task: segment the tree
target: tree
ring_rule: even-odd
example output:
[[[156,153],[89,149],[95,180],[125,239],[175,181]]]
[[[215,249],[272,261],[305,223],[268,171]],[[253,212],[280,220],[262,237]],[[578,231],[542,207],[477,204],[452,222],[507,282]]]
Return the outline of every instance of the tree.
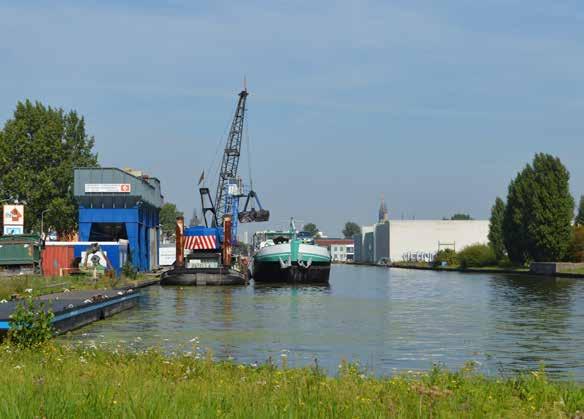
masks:
[[[578,226],[574,226],[572,240],[568,249],[567,260],[574,262],[584,262],[584,226],[580,225]]]
[[[575,225],[578,226],[584,226],[584,194],[580,199],[577,216],[576,215],[575,221]]]
[[[505,210],[505,203],[501,198],[497,197],[494,205],[491,210],[488,239],[489,239],[489,243],[498,261],[502,260],[505,255],[505,248],[503,236],[503,222]]]
[[[569,184],[570,174],[559,158],[546,154],[541,153],[536,155],[532,164],[533,172],[531,191],[528,197],[528,206],[526,210],[532,215],[528,218],[529,252],[535,261],[559,261],[564,258],[572,238],[572,224],[575,202],[569,190]]]
[[[510,182],[508,189],[507,203],[505,209],[503,221],[503,238],[505,246],[509,258],[514,264],[523,265],[529,257],[528,250],[526,224],[524,207],[526,207],[526,196],[529,192],[526,178],[530,175],[531,169],[529,165]]]
[[[523,264],[530,259],[537,261],[561,261],[565,256],[572,237],[572,229],[571,224],[574,208],[574,200],[569,191],[569,173],[559,159],[547,154],[540,153],[535,156],[532,165],[527,165],[510,184],[503,225],[504,240],[508,255],[512,262]]]
[[[303,231],[307,232],[313,236],[316,236],[319,231],[319,230],[315,224],[313,223],[308,223],[304,225],[303,230]]]
[[[167,239],[171,237],[175,234],[176,222],[177,217],[183,216],[182,212],[178,211],[176,205],[172,203],[164,203],[160,211],[160,220],[161,228],[163,236]]]
[[[342,232],[345,238],[349,239],[353,237],[354,235],[359,234],[361,233],[361,229],[359,225],[353,222],[349,221],[345,223],[345,226]]]
[[[25,213],[25,231],[40,230],[41,213],[46,210],[43,218],[45,229],[55,229],[60,235],[69,233],[77,229],[77,209],[73,195],[73,168],[78,167],[97,167],[97,154],[93,152],[94,138],[86,135],[84,118],[78,116],[75,111],[64,112],[63,110],[45,106],[39,102],[33,103],[28,100],[24,102],[18,102],[12,118],[8,120],[0,131],[0,198],[26,202]]]
[[[455,213],[451,218],[451,220],[472,220],[471,216],[469,214],[459,213]]]

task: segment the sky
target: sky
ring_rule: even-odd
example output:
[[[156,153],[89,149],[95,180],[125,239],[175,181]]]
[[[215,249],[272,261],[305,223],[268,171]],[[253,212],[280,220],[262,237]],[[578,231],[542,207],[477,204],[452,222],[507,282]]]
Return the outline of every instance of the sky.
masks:
[[[188,217],[199,204],[197,180],[205,169],[210,187],[214,186],[220,155],[245,75],[249,89],[247,126],[240,173],[249,183],[250,164],[254,188],[273,217],[269,224],[246,225],[246,230],[286,226],[290,217],[315,224],[329,236],[339,236],[346,220],[368,225],[376,221],[380,198],[383,194],[392,218],[439,219],[461,211],[479,219],[488,217],[496,196],[505,196],[509,180],[540,151],[558,155],[571,172],[571,191],[577,199],[584,191],[584,3],[580,0],[556,2],[535,0],[429,1],[220,1],[0,1],[0,125],[10,118],[18,100],[29,99],[83,114],[87,132],[94,136],[101,166],[139,168],[161,180],[165,201],[175,203]]]

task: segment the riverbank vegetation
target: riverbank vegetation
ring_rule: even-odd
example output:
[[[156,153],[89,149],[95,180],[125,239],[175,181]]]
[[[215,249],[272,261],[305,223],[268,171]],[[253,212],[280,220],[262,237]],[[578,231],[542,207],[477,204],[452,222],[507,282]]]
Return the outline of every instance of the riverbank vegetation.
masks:
[[[508,259],[511,263],[520,266],[533,261],[539,262],[584,261],[579,253],[573,250],[577,236],[578,220],[583,219],[584,199],[580,199],[580,209],[574,220],[574,212],[575,202],[569,190],[570,173],[559,159],[550,155],[541,153],[535,155],[533,162],[529,164],[510,182],[506,201],[497,198],[491,212],[489,238],[490,244],[498,260]]]
[[[38,296],[66,291],[81,290],[121,288],[124,287],[136,287],[143,283],[153,279],[143,275],[127,276],[123,276],[116,278],[101,276],[96,279],[86,275],[76,275],[60,277],[46,277],[38,275],[19,276],[4,278],[0,279],[0,301],[29,296]]]
[[[0,417],[307,417],[576,417],[584,408],[584,387],[574,383],[551,382],[542,370],[510,378],[487,378],[474,372],[471,365],[455,373],[437,368],[425,373],[396,375],[390,378],[377,378],[367,375],[355,365],[342,363],[336,376],[327,375],[315,365],[309,368],[291,369],[285,367],[285,353],[282,357],[284,366],[264,365],[240,365],[230,362],[212,362],[211,356],[187,355],[165,356],[157,351],[125,352],[119,348],[75,347],[50,344],[36,350],[19,350],[7,345],[0,347]]]

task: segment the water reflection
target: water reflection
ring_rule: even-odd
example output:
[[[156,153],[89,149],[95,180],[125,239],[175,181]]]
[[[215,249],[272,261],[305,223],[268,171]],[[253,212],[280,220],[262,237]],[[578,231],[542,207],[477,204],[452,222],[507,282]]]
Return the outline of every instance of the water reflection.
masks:
[[[573,289],[577,286],[576,281],[563,279],[546,279],[535,277],[510,276],[494,278],[492,282],[492,290],[490,302],[494,324],[495,337],[489,341],[493,348],[489,350],[497,354],[500,371],[508,370],[512,372],[527,368],[536,368],[541,364],[558,374],[564,369],[577,366],[579,356],[577,346],[573,345],[574,339],[570,332],[571,320],[574,315],[573,308],[573,299],[578,296],[578,291]]]
[[[335,266],[331,274],[331,286],[282,286],[255,284],[245,287],[152,287],[145,290],[139,308],[89,326],[64,339],[95,339],[102,334],[110,341],[132,341],[139,336],[141,346],[160,346],[169,351],[184,347],[195,336],[219,358],[233,357],[240,362],[262,362],[269,358],[278,359],[282,350],[289,350],[288,364],[292,366],[312,364],[317,357],[319,364],[333,372],[341,359],[358,360],[365,366],[379,374],[390,374],[393,370],[428,369],[434,362],[458,369],[469,359],[480,361],[484,372],[494,373],[537,368],[541,361],[558,377],[572,376],[584,381],[584,351],[579,351],[584,345],[584,282],[482,274],[442,273],[368,267]]]

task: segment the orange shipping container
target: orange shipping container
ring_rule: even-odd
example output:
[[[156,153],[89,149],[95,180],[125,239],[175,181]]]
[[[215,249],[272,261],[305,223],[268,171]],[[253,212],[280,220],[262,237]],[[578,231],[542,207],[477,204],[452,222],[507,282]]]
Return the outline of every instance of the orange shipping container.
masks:
[[[73,266],[74,258],[74,250],[73,246],[69,244],[65,245],[53,245],[48,242],[42,252],[42,271],[44,276],[59,276],[62,268],[70,268]],[[68,271],[66,269],[64,273],[65,275]]]

